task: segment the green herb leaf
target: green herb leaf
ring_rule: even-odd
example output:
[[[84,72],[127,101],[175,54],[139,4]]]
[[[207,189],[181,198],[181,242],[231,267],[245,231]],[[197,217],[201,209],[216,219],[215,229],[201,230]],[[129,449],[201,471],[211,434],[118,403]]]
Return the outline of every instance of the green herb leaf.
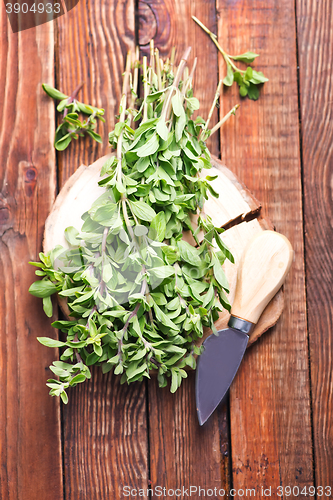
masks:
[[[80,242],[77,238],[78,234],[79,236],[79,231],[75,228],[72,226],[70,226],[66,228],[64,234],[66,239],[70,245],[77,246]]]
[[[161,242],[163,241],[165,237],[166,227],[166,223],[165,212],[161,211],[152,219],[149,230],[148,237],[154,240]]]
[[[103,142],[101,136],[92,130],[88,129],[87,128],[87,132],[90,137],[96,141],[96,142],[101,143]]]
[[[154,303],[153,307],[157,318],[163,325],[170,329],[175,331],[179,331],[179,329],[176,325],[176,324],[172,322],[164,312],[158,307],[156,303]]]
[[[255,84],[251,83],[250,82],[247,93],[248,97],[252,100],[257,100],[259,97],[259,90],[257,86]]]
[[[241,96],[244,97],[246,97],[248,93],[248,89],[247,86],[242,84],[240,87],[239,91]]]
[[[179,91],[177,91],[175,95],[172,98],[172,106],[174,114],[178,117],[180,117],[182,114],[184,110],[181,100],[181,96]]]
[[[159,140],[158,136],[155,132],[148,141],[138,148],[133,150],[134,151],[135,151],[138,157],[145,157],[151,155],[153,155],[157,150],[159,146]]]
[[[86,378],[84,374],[80,373],[79,373],[71,379],[70,384],[72,386],[79,383],[85,382]]]
[[[58,151],[62,151],[67,148],[67,147],[70,143],[72,139],[71,135],[69,134],[67,134],[65,135],[55,142],[54,146]]]
[[[232,85],[234,81],[234,73],[232,68],[230,64],[227,64],[227,74],[225,78],[223,80],[224,85],[228,86],[232,86]]]
[[[168,129],[164,119],[162,117],[157,123],[156,127],[156,131],[163,141],[167,141],[168,137]]]
[[[131,209],[136,217],[137,217],[141,220],[151,222],[154,218],[156,215],[156,213],[151,206],[150,207],[147,203],[140,201],[129,201]]]
[[[252,63],[255,59],[255,58],[259,56],[260,55],[249,51],[240,55],[234,56],[228,56],[231,58],[236,61],[241,61],[245,63]]]
[[[194,266],[200,266],[201,262],[201,260],[197,250],[191,245],[187,242],[183,240],[179,240],[177,243],[178,248],[180,253],[180,257],[186,262]]]
[[[69,97],[67,96],[56,89],[47,84],[43,83],[42,86],[43,89],[51,98],[59,100],[67,99]]]
[[[57,348],[62,347],[66,345],[66,343],[53,339],[46,337],[37,337],[37,339],[42,345],[53,348]]]
[[[48,297],[56,292],[57,290],[56,286],[51,282],[47,280],[40,280],[42,281],[37,281],[32,284],[29,289],[29,292],[33,295],[37,297],[42,298]]]
[[[189,97],[191,98],[186,98],[187,108],[190,112],[191,115],[194,111],[199,110],[200,104],[198,99],[194,97]]]
[[[214,275],[217,281],[221,286],[222,287],[229,292],[229,285],[225,274],[219,262],[216,262],[213,267],[214,273]]]
[[[175,132],[175,137],[177,142],[179,142],[181,140],[182,136],[186,123],[186,115],[183,107],[180,109],[182,110],[179,117],[178,117],[176,121]]]
[[[52,317],[53,311],[52,301],[50,296],[43,298],[43,309],[45,313],[48,317]]]
[[[219,235],[219,233],[215,228],[214,234],[216,243],[227,258],[233,263],[235,262],[234,259],[234,258],[230,250]]]
[[[163,279],[174,275],[175,273],[174,267],[165,265],[163,266],[154,268],[150,268],[149,270],[149,274],[152,274],[158,278]]]
[[[64,391],[63,390],[60,394],[60,396],[64,404],[68,404],[68,396],[66,392]]]
[[[264,83],[269,81],[268,78],[265,77],[262,72],[253,70],[252,73],[252,75],[249,81],[255,84]]]
[[[179,386],[178,379],[178,372],[174,369],[172,369],[171,372],[171,386],[170,391],[171,393],[175,393]]]

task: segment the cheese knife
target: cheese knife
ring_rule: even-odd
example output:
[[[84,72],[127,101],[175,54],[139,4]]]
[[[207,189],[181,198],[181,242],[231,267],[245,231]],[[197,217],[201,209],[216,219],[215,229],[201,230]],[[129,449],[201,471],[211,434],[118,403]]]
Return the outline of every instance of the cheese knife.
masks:
[[[242,257],[238,268],[235,298],[231,310],[231,314],[228,324],[228,328],[221,330],[216,335],[212,334],[203,342],[204,350],[198,359],[195,388],[198,419],[200,426],[204,424],[225,396],[236,374],[246,349],[251,331],[259,319],[266,306],[281,287],[289,271],[293,256],[293,251],[289,241],[285,236],[273,231],[267,230],[261,232],[251,240]]]

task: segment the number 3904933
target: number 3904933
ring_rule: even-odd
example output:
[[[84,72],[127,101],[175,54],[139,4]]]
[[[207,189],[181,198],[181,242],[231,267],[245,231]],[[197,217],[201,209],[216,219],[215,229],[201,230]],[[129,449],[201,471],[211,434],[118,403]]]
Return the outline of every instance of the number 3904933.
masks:
[[[286,496],[285,497],[291,496],[296,497],[308,496],[306,497],[313,497],[317,494],[317,497],[331,497],[331,486],[310,486],[301,488],[298,486],[290,487],[292,486],[278,486],[277,491],[277,495],[280,497]]]
[[[41,14],[45,12],[49,14],[60,14],[60,3],[53,3],[55,4],[49,3],[34,3],[30,6],[26,3],[6,3],[6,10],[7,14],[15,13],[16,14],[22,13],[25,14],[30,12],[33,13],[39,13]]]

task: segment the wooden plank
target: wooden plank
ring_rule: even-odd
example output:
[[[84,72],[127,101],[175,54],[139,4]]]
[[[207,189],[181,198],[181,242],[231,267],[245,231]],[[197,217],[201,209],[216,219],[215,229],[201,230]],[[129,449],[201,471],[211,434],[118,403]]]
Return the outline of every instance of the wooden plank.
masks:
[[[129,485],[135,488],[146,488],[148,483],[148,458],[145,384],[132,384],[128,387],[119,385],[118,377],[103,376],[99,369],[93,369],[93,380],[69,394],[69,404],[63,410],[64,457],[65,471],[65,498],[78,500],[89,498],[108,499],[122,497],[122,487]],[[97,0],[88,3],[82,1],[68,14],[58,20],[57,71],[57,85],[63,92],[70,93],[84,80],[85,84],[79,96],[83,101],[105,109],[106,124],[98,127],[104,142],[101,146],[87,138],[80,140],[59,156],[59,184],[61,188],[67,178],[83,163],[88,165],[109,150],[108,135],[114,124],[118,111],[124,62],[127,50],[134,50],[134,2]]]
[[[196,498],[195,494],[199,492],[199,486],[204,489],[225,488],[228,481],[228,460],[221,461],[221,445],[227,448],[228,440],[227,430],[223,429],[221,435],[224,439],[220,441],[220,433],[218,415],[216,411],[204,427],[200,427],[197,421],[194,388],[195,374],[191,371],[175,394],[171,394],[168,387],[163,389],[159,388],[155,377],[149,381],[149,425],[150,447],[150,477],[152,486],[162,485],[166,490],[163,499],[172,498],[171,493],[167,491],[180,489],[182,493],[181,498],[187,498],[182,489],[184,487],[188,494],[191,486],[198,488],[197,492],[192,491],[192,496]],[[221,420],[227,418],[227,407],[222,407],[221,412]],[[217,495],[210,497],[217,499]]]
[[[333,126],[331,115],[331,102],[330,91],[332,84],[333,30],[332,21],[333,7],[331,2],[298,1],[297,9],[300,91],[303,156],[304,202],[308,313],[311,371],[313,425],[316,485],[333,486],[333,448],[332,444],[333,426],[333,387],[332,374],[333,366],[331,353],[333,348],[332,287],[333,270],[332,259],[332,148]]]
[[[115,121],[115,114],[118,114],[124,66],[124,59],[128,50],[135,51],[134,32],[134,1],[106,1],[98,2],[94,0],[88,5],[81,1],[74,9],[57,21],[58,33],[56,56],[56,76],[57,88],[69,95],[83,82],[83,87],[78,96],[79,100],[105,109],[105,124],[99,123],[96,130],[102,137],[103,141],[101,145],[89,138],[78,141],[73,141],[70,147],[62,154],[58,155],[59,169],[59,186],[61,187],[69,176],[82,164],[88,165],[101,156],[109,152],[108,135]]]
[[[92,381],[69,395],[70,399],[69,405],[64,409],[64,454],[66,499],[94,498],[97,494],[101,500],[119,496],[123,486],[129,485],[135,488],[146,488],[148,479],[148,462],[146,408],[145,400],[146,394],[144,384],[135,384],[128,387],[119,386],[118,377],[103,376],[97,368],[93,373]],[[82,2],[66,16],[60,19],[58,25],[57,75],[58,87],[69,94],[81,81],[85,81],[82,96],[82,100],[105,109],[106,125],[98,127],[104,141],[101,147],[87,139],[79,141],[60,156],[59,178],[61,187],[69,176],[83,163],[88,165],[108,150],[108,133],[113,127],[118,109],[124,61],[127,50],[134,50],[134,2],[120,2],[94,1],[88,5]],[[78,37],[78,25],[81,29]],[[80,464],[77,469],[73,464]]]
[[[147,499],[148,475],[147,459],[148,455],[147,441],[146,394],[144,383],[125,385],[120,385],[120,378],[111,374],[103,375],[100,368],[95,367],[92,371],[92,379],[74,390],[69,394],[70,402],[63,411],[64,419],[64,462],[66,499],[97,499],[123,498],[126,491],[125,486],[137,490],[144,489],[144,494],[140,497]]]
[[[302,197],[300,171],[294,4],[291,0],[267,1],[222,2],[218,0],[218,36],[221,44],[230,54],[237,54],[250,50],[261,54],[255,65],[271,80],[263,87],[258,103],[243,98],[236,120],[230,120],[221,131],[222,158],[263,204],[266,214],[274,221],[277,230],[289,237],[295,251],[295,260],[285,286],[286,305],[281,319],[275,328],[261,338],[247,353],[231,389],[231,436],[234,488],[257,488],[257,497],[262,498],[261,486],[272,489],[272,496],[277,498],[277,486],[310,486],[313,480],[308,357],[303,251]],[[225,92],[221,107],[225,113],[240,100],[237,87]],[[221,75],[225,75],[225,65],[220,58]]]
[[[167,490],[195,485],[204,488],[226,488],[229,483],[228,468],[228,445],[227,406],[220,410],[220,425],[217,411],[203,430],[197,422],[194,392],[194,376],[192,372],[175,395],[170,394],[168,389],[159,389],[155,378],[148,383],[149,415],[150,468],[150,478],[153,486],[163,485]],[[199,58],[194,80],[195,96],[200,100],[200,115],[206,118],[215,94],[217,83],[217,54],[213,51],[207,51],[207,42],[204,35],[191,19],[191,15],[196,15],[209,25],[215,25],[215,1],[203,2],[182,2],[171,0],[139,1],[139,40],[142,53],[148,54],[149,38],[153,36],[155,45],[160,51],[163,57],[167,57],[172,47],[176,46],[178,60],[188,45],[192,47],[190,67],[195,57]],[[213,153],[219,154],[218,133],[207,142]],[[211,123],[215,124],[218,119],[215,111]],[[166,494],[160,498],[170,498]],[[221,447],[224,453],[221,457]]]
[[[54,82],[54,43],[53,22],[16,34],[12,34],[4,7],[0,11],[0,87],[1,91],[0,108],[0,265],[1,279],[0,302],[0,453],[1,466],[0,479],[0,498],[6,500],[45,498],[45,491],[50,500],[63,498],[59,402],[49,397],[45,382],[50,374],[48,366],[57,354],[37,343],[36,336],[56,335],[43,311],[40,300],[28,294],[28,288],[35,278],[34,269],[28,265],[28,260],[36,260],[41,249],[44,221],[54,199],[56,179],[55,157],[52,141],[54,130],[54,107],[42,90],[41,83],[45,81]]]

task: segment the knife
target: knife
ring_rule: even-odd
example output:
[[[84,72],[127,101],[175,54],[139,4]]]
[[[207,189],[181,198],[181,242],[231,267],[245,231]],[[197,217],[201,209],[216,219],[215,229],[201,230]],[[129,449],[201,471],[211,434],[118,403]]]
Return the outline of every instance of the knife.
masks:
[[[199,423],[202,426],[214,411],[226,394],[236,374],[246,349],[250,334],[266,306],[280,288],[283,283],[290,268],[293,256],[293,252],[290,242],[285,236],[273,231],[267,230],[261,232],[251,240],[242,257],[238,268],[235,298],[231,310],[231,316],[228,323],[228,328],[218,331],[216,335],[212,334],[203,342],[204,352],[199,356],[196,374],[196,384],[195,388],[197,411]]]

